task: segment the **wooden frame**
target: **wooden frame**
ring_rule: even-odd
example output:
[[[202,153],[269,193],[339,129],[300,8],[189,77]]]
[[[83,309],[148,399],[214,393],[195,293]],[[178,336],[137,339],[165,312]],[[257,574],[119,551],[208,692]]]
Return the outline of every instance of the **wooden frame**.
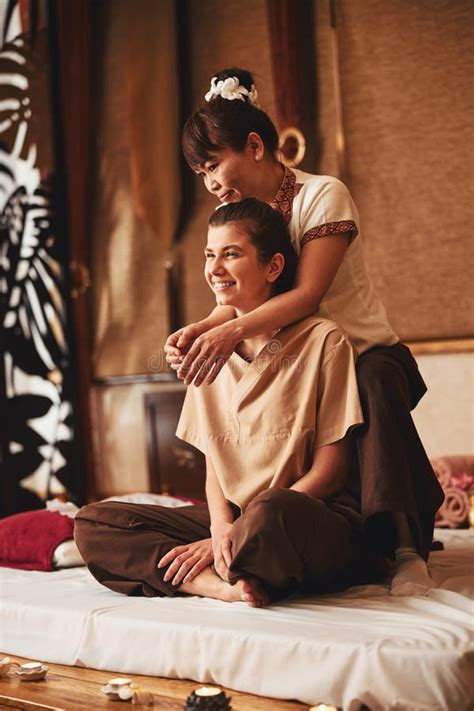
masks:
[[[179,389],[146,393],[144,397],[145,415],[145,430],[150,489],[154,493],[173,495],[205,501],[205,457],[200,451],[176,437],[175,433],[186,391],[185,385]]]
[[[470,353],[474,352],[474,338],[466,338],[450,339],[444,339],[425,341],[418,341],[406,342],[406,344],[410,349],[414,355],[460,353]]]

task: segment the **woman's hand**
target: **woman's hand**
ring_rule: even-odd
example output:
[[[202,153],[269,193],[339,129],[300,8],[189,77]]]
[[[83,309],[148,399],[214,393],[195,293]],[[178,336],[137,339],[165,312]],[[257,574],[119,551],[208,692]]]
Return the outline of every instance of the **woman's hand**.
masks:
[[[196,338],[206,331],[206,327],[204,323],[198,322],[188,325],[176,331],[169,336],[165,344],[164,349],[166,356],[166,360],[170,367],[175,371],[179,369],[183,360],[184,356],[194,342]]]
[[[194,579],[202,570],[211,565],[214,559],[212,540],[208,538],[189,544],[175,547],[162,557],[158,564],[158,569],[170,565],[163,578],[167,583],[170,579],[173,585],[177,585],[183,582],[188,582]]]
[[[212,543],[214,558],[214,567],[220,578],[228,582],[229,570],[232,560],[232,544],[230,536],[233,524],[231,523],[224,523],[216,527],[211,527]]]
[[[205,382],[209,385],[213,382],[241,339],[236,334],[234,324],[230,322],[211,329],[196,338],[181,363],[177,373],[178,377],[184,380],[186,385],[192,384],[198,386]]]

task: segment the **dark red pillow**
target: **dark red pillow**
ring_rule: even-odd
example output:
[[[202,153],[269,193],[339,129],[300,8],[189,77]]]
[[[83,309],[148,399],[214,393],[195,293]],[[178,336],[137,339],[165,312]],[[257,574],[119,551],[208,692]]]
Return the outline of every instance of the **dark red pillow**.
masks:
[[[62,542],[73,537],[74,520],[68,516],[45,510],[37,510],[15,514],[0,520],[0,566],[26,570],[47,571],[53,570],[52,560],[55,549]]]

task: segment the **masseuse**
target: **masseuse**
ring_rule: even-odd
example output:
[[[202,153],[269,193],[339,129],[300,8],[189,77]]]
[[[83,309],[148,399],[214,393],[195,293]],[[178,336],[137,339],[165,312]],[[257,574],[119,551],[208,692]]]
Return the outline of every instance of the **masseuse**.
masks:
[[[365,267],[357,210],[347,188],[337,179],[284,168],[277,160],[278,135],[268,115],[259,108],[252,76],[239,68],[220,72],[213,80],[204,104],[190,116],[184,128],[182,142],[186,159],[193,170],[203,178],[206,189],[222,202],[233,203],[251,196],[268,203],[280,211],[288,225],[292,241],[299,258],[296,281],[293,289],[270,299],[253,311],[238,316],[231,306],[218,306],[209,317],[171,335],[166,345],[167,359],[186,382],[198,386],[203,382],[211,383],[239,342],[291,324],[313,313],[335,321],[350,338],[358,353],[357,376],[365,423],[357,437],[358,472],[354,472],[352,484],[354,491],[360,491],[366,534],[374,550],[397,561],[391,588],[392,594],[426,594],[433,585],[425,564],[432,540],[435,513],[442,503],[443,495],[415,428],[410,413],[426,390],[415,361],[391,327]]]
[[[200,449],[206,456],[206,504],[176,508],[108,501],[82,507],[75,518],[75,537],[79,549],[92,574],[107,588],[130,595],[173,595],[178,592],[261,606],[294,592],[329,592],[362,579],[364,561],[359,503],[344,490],[351,454],[351,430],[362,422],[355,372],[353,346],[334,323],[313,315],[285,328],[266,331],[238,343],[214,384],[188,389],[177,432],[178,436]],[[240,318],[265,304],[272,296],[286,292],[293,284],[297,261],[283,216],[264,203],[251,199],[222,207],[211,215],[205,258],[205,277],[219,304],[231,306]]]

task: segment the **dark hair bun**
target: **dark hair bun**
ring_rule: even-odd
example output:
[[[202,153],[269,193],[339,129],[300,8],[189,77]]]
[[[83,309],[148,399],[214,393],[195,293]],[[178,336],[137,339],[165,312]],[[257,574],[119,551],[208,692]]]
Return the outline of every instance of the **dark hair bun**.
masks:
[[[247,70],[236,67],[230,68],[221,70],[214,75],[217,82],[223,80],[236,77],[239,81],[241,85],[245,87],[248,91],[252,91],[252,85],[256,85],[252,74]]]
[[[254,82],[253,76],[249,71],[235,67],[221,70],[212,77],[212,88],[208,91],[202,104],[188,119],[183,127],[182,146],[185,157],[191,168],[195,170],[222,149],[227,148],[240,152],[244,149],[250,133],[255,132],[260,136],[269,154],[275,156],[279,141],[276,129],[268,115],[255,102],[255,93],[250,101],[246,95],[239,92],[244,100],[230,100],[214,93],[216,83],[234,78],[250,93]],[[238,87],[233,87],[233,92]]]

